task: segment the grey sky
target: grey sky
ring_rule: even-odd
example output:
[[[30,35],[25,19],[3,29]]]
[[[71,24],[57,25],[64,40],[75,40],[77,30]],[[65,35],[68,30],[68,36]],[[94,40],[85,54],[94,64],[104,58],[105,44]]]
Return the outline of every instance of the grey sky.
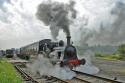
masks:
[[[121,36],[125,34],[124,31],[123,33],[124,28],[122,28],[124,25],[124,19],[122,20],[123,22],[119,27],[121,27],[118,36],[112,38],[111,33],[110,35],[109,31],[113,30],[117,30],[115,29],[114,29],[112,24],[119,21],[121,19],[119,15],[119,11],[116,10],[125,10],[123,9],[125,8],[121,9],[124,7],[124,0],[74,0],[76,3],[75,8],[77,12],[77,17],[74,21],[74,24],[70,25],[71,36],[72,36],[73,41],[77,42],[80,41],[84,43],[95,44],[102,44],[104,43],[109,45],[112,42],[114,42],[114,44],[118,44],[125,41],[124,37]],[[39,21],[36,17],[37,6],[42,2],[46,0],[0,0],[0,49],[12,48],[16,47],[20,47],[39,40],[42,39],[47,38],[51,38],[51,33],[49,29],[49,26],[45,26],[43,22]],[[65,39],[65,33],[64,35],[63,31],[60,31],[57,39],[62,38],[60,39]],[[54,1],[58,1],[64,3],[69,3],[69,0],[51,0]],[[123,6],[121,8],[120,7],[116,6],[118,5],[116,4],[120,2],[123,3]],[[124,12],[120,11],[121,12],[120,15],[122,15],[124,17]],[[101,35],[100,30],[105,30],[103,31],[103,35]],[[114,15],[112,14],[111,13],[112,9],[115,13]],[[101,29],[100,26],[102,24],[104,29]],[[86,36],[87,38],[89,34],[89,38],[86,39]],[[107,42],[102,42],[105,40]],[[112,40],[112,41],[110,40],[111,38]],[[104,34],[107,33],[106,35]],[[91,35],[92,33],[92,37]]]

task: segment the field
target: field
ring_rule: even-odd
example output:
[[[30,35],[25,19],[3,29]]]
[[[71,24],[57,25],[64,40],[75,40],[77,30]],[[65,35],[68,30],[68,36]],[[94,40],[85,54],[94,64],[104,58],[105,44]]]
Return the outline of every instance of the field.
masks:
[[[13,66],[4,59],[0,59],[0,83],[22,83],[22,80],[20,75],[18,74],[17,73]]]

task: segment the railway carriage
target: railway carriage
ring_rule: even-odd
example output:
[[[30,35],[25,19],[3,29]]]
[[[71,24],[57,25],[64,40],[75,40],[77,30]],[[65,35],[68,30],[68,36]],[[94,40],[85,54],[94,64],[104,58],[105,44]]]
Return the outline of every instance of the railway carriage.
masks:
[[[8,58],[12,58],[14,55],[14,50],[12,49],[7,49],[5,53],[5,56]]]

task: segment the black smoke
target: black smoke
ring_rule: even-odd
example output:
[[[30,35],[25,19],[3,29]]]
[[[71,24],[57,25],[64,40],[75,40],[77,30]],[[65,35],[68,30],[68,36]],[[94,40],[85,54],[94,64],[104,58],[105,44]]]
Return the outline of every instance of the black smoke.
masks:
[[[61,29],[67,34],[65,35],[70,35],[70,31],[69,27],[72,22],[71,20],[76,18],[76,12],[74,8],[75,3],[74,1],[70,1],[70,2],[71,3],[67,4],[56,2],[42,2],[38,7],[38,9],[36,15],[38,19],[42,21],[45,25],[50,26],[51,33],[53,38],[56,39],[59,33],[60,28]]]

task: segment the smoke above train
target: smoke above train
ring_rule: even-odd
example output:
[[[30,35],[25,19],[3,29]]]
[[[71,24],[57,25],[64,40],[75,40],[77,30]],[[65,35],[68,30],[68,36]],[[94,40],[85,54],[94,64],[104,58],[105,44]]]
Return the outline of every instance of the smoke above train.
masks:
[[[39,20],[40,20],[46,25],[50,26],[51,33],[53,38],[56,39],[59,33],[59,30],[62,29],[68,37],[69,35],[70,37],[70,28],[69,30],[70,25],[71,21],[72,23],[71,19],[75,19],[76,17],[76,10],[74,8],[75,3],[74,1],[70,1],[70,2],[71,3],[67,4],[56,2],[46,1],[48,2],[42,2],[38,7],[38,9],[36,15]]]
[[[106,3],[105,4],[101,3],[102,5],[102,11],[100,12],[97,11],[99,8],[95,8],[97,6],[98,7],[98,5],[94,5],[96,1],[98,3],[101,1],[96,0],[94,1],[88,1],[88,3],[82,2],[81,2],[85,7],[85,9],[84,8],[80,10],[76,5],[80,4],[76,1],[70,1],[69,4],[65,3],[66,4],[52,1],[54,2],[42,2],[38,7],[37,14],[36,14],[38,19],[42,21],[45,25],[49,25],[50,27],[51,33],[54,39],[56,39],[59,34],[60,29],[61,29],[67,34],[65,35],[70,35],[71,33],[69,32],[77,33],[77,31],[79,35],[73,34],[74,38],[75,41],[79,41],[82,45],[88,43],[86,44],[93,45],[118,45],[125,42],[124,41],[125,37],[124,36],[124,25],[125,19],[124,21],[125,15],[125,11],[124,13],[125,7],[125,2],[122,0],[120,1],[118,0],[114,2],[113,1],[109,1],[109,3],[104,2]],[[96,9],[91,10],[91,8],[87,7],[86,6],[89,6],[86,4],[90,4],[92,5],[90,6]],[[79,11],[83,12],[82,11],[83,9],[84,11],[82,15],[81,17]],[[89,11],[89,12],[88,16],[85,11]],[[75,22],[73,24],[71,20],[75,20]],[[94,15],[91,17],[92,13]],[[110,7],[106,6],[109,5]]]

